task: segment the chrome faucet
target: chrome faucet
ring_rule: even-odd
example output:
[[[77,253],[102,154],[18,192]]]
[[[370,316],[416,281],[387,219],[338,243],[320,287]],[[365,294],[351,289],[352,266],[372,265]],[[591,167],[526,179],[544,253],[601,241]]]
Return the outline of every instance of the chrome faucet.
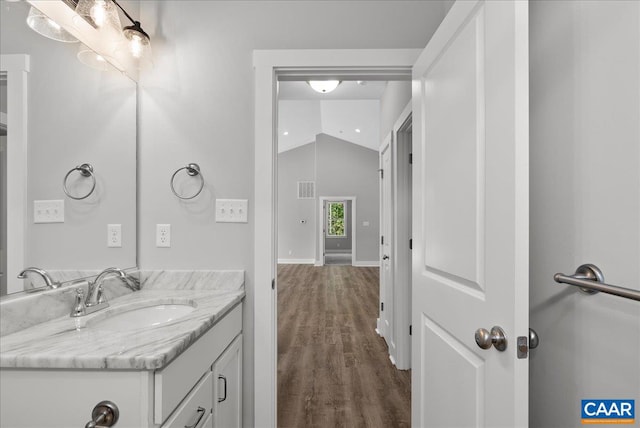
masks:
[[[55,289],[59,287],[61,283],[53,281],[49,273],[42,269],[35,267],[28,267],[18,274],[17,279],[28,279],[28,272],[35,273],[42,277],[44,281],[47,288],[51,289]],[[44,287],[34,287],[33,283],[26,281],[24,284],[23,288],[25,292],[31,292],[39,290]]]
[[[134,291],[140,290],[140,285],[139,280],[124,272],[122,269],[112,267],[104,270],[98,274],[93,282],[89,282],[86,299],[84,297],[84,293],[80,287],[77,291],[76,300],[71,314],[72,318],[92,313],[109,306],[108,302],[103,294],[102,284],[108,276],[116,275],[126,287]]]

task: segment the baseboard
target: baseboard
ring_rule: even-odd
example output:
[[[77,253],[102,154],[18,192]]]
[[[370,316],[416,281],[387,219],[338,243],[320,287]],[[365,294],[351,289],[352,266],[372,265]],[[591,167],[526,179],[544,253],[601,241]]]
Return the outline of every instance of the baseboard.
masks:
[[[352,266],[361,267],[379,267],[380,265],[379,261],[353,261],[352,264]]]
[[[313,264],[315,263],[315,259],[278,259],[278,264]]]

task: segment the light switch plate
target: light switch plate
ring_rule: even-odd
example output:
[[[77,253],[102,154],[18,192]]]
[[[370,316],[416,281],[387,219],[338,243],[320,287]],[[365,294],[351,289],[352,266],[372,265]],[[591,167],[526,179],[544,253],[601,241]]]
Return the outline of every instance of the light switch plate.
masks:
[[[34,223],[64,223],[64,200],[34,200]]]
[[[223,222],[248,223],[248,200],[244,199],[216,199],[216,222]]]

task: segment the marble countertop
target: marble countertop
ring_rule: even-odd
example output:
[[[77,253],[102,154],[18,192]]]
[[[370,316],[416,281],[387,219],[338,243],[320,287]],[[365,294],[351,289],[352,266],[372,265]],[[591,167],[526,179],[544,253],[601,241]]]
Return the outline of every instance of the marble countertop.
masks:
[[[243,299],[245,293],[243,289],[227,290],[160,290],[144,288],[140,291],[110,300],[110,307],[83,317],[73,318],[68,315],[49,321],[0,337],[0,368],[75,369],[117,369],[156,370],[165,366],[193,343]],[[174,303],[188,303],[195,306],[195,310],[180,318],[158,326],[134,328],[123,331],[112,331],[96,328],[93,323],[132,308]]]

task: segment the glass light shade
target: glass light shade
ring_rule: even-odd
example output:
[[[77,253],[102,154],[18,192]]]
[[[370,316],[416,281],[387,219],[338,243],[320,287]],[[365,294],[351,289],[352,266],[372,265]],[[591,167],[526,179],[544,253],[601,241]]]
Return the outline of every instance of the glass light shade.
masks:
[[[72,21],[77,27],[82,20],[86,21],[91,25],[102,31],[112,31],[118,33],[122,30],[117,6],[110,0],[79,0],[78,4],[75,10],[77,14]]]
[[[76,43],[78,40],[54,21],[32,6],[26,20],[28,26],[38,33],[48,38],[58,41],[68,43]]]
[[[125,41],[118,49],[118,54],[125,54],[132,57],[138,69],[143,70],[151,68],[153,67],[152,56],[150,38],[142,29],[139,22],[135,22],[134,25],[125,27],[123,32]]]
[[[327,93],[331,92],[336,89],[341,82],[337,80],[328,80],[324,81],[308,81],[308,83],[312,89],[313,89],[317,92],[322,93]]]
[[[77,57],[80,62],[92,68],[102,71],[108,71],[112,69],[112,65],[109,63],[113,61],[113,58],[108,58],[101,55],[97,53],[85,45],[81,43],[77,55]]]

